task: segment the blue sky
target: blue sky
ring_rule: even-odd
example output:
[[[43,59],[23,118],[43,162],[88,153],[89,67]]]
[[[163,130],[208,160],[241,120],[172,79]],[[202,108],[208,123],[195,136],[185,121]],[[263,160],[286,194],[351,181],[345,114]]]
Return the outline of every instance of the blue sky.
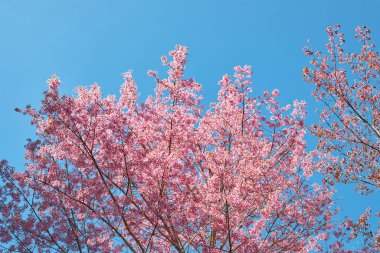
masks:
[[[380,1],[375,0],[347,1],[300,1],[208,0],[127,1],[96,1],[48,0],[42,1],[0,0],[0,117],[1,121],[0,142],[0,159],[8,158],[9,162],[22,170],[25,139],[34,135],[34,130],[26,117],[14,112],[15,107],[23,107],[27,104],[38,107],[42,98],[42,92],[47,88],[46,81],[54,72],[62,79],[62,93],[73,93],[73,88],[79,85],[89,85],[95,82],[100,84],[105,94],[118,92],[122,80],[121,73],[132,68],[142,98],[153,92],[154,85],[153,80],[145,75],[148,69],[158,69],[163,75],[165,71],[161,66],[160,57],[179,44],[187,45],[190,50],[187,74],[202,83],[206,105],[216,98],[218,81],[224,73],[231,73],[234,65],[252,64],[254,72],[253,80],[255,93],[278,88],[281,92],[281,103],[291,103],[295,98],[308,101],[310,113],[309,121],[315,120],[313,109],[317,106],[310,94],[313,87],[302,80],[301,69],[308,64],[308,60],[303,54],[302,49],[309,37],[313,48],[322,48],[327,38],[324,31],[327,26],[340,23],[349,43],[353,41],[354,28],[358,25],[368,25],[372,30],[375,43],[380,44]],[[357,215],[364,210],[367,203],[374,206],[380,202],[379,194],[366,198],[354,193],[350,187],[340,187],[337,197],[347,213]]]

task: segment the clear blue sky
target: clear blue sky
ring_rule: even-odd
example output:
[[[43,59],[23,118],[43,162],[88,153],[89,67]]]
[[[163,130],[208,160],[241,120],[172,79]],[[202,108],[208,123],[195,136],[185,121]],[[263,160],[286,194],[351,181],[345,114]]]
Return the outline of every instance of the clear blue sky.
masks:
[[[309,37],[314,48],[322,48],[327,39],[324,31],[327,26],[340,23],[349,43],[357,25],[367,25],[372,29],[375,42],[380,46],[380,1],[374,0],[351,1],[345,0],[316,1],[224,0],[178,0],[94,1],[50,0],[40,1],[0,0],[0,121],[0,159],[8,158],[9,162],[22,170],[25,139],[33,136],[34,132],[26,117],[14,112],[14,107],[24,107],[27,103],[38,108],[43,92],[47,87],[46,80],[55,72],[63,81],[62,92],[71,94],[74,87],[98,82],[105,93],[117,93],[122,82],[121,73],[132,67],[142,98],[153,92],[153,81],[145,75],[148,69],[157,69],[164,73],[159,58],[179,43],[190,47],[190,53],[187,74],[203,84],[206,105],[216,98],[217,84],[223,73],[231,73],[234,65],[252,64],[255,73],[253,79],[255,92],[279,88],[281,92],[281,103],[289,103],[296,99],[306,99],[312,112],[316,104],[310,95],[312,87],[303,81],[301,71],[308,61],[301,50]],[[336,195],[346,212],[356,215],[363,211],[368,203],[377,208],[380,202],[379,194],[364,199],[345,186]],[[310,113],[310,122],[316,115]]]

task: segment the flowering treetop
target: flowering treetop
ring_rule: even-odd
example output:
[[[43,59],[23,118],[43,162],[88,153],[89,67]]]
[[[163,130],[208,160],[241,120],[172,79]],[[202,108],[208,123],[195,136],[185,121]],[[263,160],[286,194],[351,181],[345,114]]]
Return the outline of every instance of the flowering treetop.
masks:
[[[191,78],[183,78],[188,50],[185,46],[179,46],[169,53],[171,59],[162,58],[163,64],[168,67],[168,76],[162,80],[156,71],[148,71],[156,83],[155,94],[141,104],[137,103],[137,90],[131,71],[125,73],[119,96],[103,96],[98,85],[76,88],[76,97],[59,94],[60,81],[55,75],[48,81],[49,89],[46,93],[40,109],[25,108],[22,112],[29,115],[37,133],[37,140],[27,142],[27,170],[17,173],[4,160],[0,167],[1,184],[0,189],[0,241],[5,252],[252,252],[308,252],[321,249],[318,240],[326,240],[334,226],[331,221],[334,211],[332,199],[333,190],[326,185],[307,183],[316,168],[312,155],[305,152],[305,102],[300,101],[281,107],[276,100],[280,91],[265,92],[262,96],[253,97],[251,87],[251,66],[237,66],[233,76],[225,75],[219,83],[218,101],[206,111],[201,111],[201,85]],[[332,247],[338,252],[342,246],[337,244]]]

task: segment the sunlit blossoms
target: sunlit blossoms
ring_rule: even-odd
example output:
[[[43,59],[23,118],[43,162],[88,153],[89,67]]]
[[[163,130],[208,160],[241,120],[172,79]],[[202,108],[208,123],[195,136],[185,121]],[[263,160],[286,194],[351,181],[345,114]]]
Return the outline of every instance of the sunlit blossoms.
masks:
[[[183,77],[188,49],[179,45],[170,54],[171,60],[163,57],[161,62],[169,68],[167,78],[161,79],[155,71],[148,71],[156,83],[155,94],[139,105],[137,101],[138,96],[131,70],[124,75],[125,82],[121,86],[119,100],[114,96],[103,97],[97,83],[88,88],[78,86],[76,97],[58,94],[60,82],[55,75],[48,81],[49,87],[40,109],[27,108],[21,111],[29,115],[38,135],[37,139],[27,144],[27,170],[17,173],[4,161],[1,165],[1,209],[0,238],[4,252],[49,252],[276,252],[307,252],[320,248],[317,241],[326,239],[325,234],[331,227],[333,191],[324,185],[309,185],[307,180],[315,170],[312,157],[305,152],[304,129],[305,101],[295,101],[293,105],[280,106],[276,100],[280,91],[266,92],[262,96],[252,97],[251,79],[252,71],[250,66],[236,66],[234,76],[223,75],[217,102],[206,111],[202,110],[200,91],[202,86],[193,79]]]

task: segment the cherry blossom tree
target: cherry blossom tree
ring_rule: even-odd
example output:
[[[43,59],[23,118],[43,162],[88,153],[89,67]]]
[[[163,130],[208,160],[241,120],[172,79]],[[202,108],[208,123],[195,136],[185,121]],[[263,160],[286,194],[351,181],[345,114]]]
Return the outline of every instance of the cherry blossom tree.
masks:
[[[357,27],[355,37],[359,42],[361,46],[357,53],[345,51],[345,39],[338,24],[333,27],[328,27],[326,31],[329,39],[326,45],[327,52],[314,51],[306,47],[304,51],[311,59],[311,68],[305,67],[302,72],[307,82],[315,84],[314,97],[324,105],[320,115],[320,122],[311,126],[311,131],[318,139],[317,149],[320,151],[322,160],[318,165],[328,177],[325,179],[331,182],[355,183],[357,192],[368,194],[380,188],[380,94],[379,90],[380,60],[379,53],[375,49],[375,45],[371,42],[370,31],[366,26]],[[373,246],[380,251],[380,225],[377,233],[372,232],[368,222],[369,210],[367,210],[355,225],[354,230],[358,231],[368,239],[373,239]]]
[[[76,88],[76,97],[59,94],[60,81],[55,75],[51,78],[40,109],[26,108],[18,111],[30,116],[32,124],[36,127],[37,139],[29,141],[26,147],[27,169],[19,173],[4,161],[0,164],[0,243],[3,252],[308,252],[321,249],[318,240],[327,240],[329,231],[334,227],[331,221],[335,211],[332,200],[333,190],[327,185],[309,183],[308,179],[316,169],[315,154],[305,152],[305,102],[300,101],[281,107],[276,100],[279,90],[252,97],[251,78],[252,72],[249,66],[236,66],[234,76],[223,75],[217,101],[205,112],[201,103],[201,85],[191,78],[185,78],[184,72],[188,51],[185,46],[179,46],[168,54],[171,58],[162,57],[163,64],[168,67],[168,76],[162,80],[154,70],[147,73],[156,81],[155,94],[139,105],[137,90],[131,71],[125,73],[119,96],[103,96],[98,85]]]

